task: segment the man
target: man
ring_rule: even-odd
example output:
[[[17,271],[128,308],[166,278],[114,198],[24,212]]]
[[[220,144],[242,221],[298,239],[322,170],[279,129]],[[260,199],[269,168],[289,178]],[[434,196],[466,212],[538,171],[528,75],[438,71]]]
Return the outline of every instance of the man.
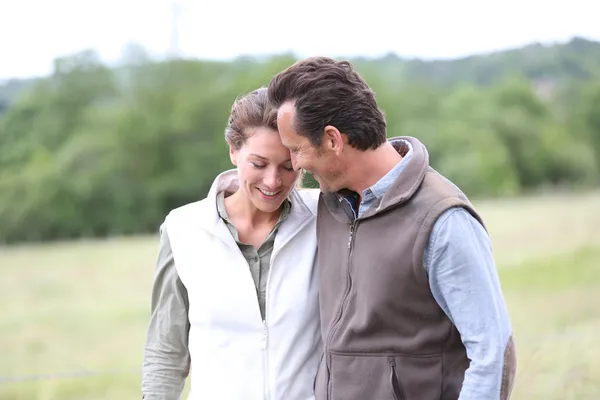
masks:
[[[298,62],[274,77],[268,89],[270,101],[278,113],[277,121],[282,141],[290,150],[294,168],[311,172],[320,185],[322,193],[319,201],[317,229],[319,249],[317,260],[319,270],[322,329],[325,351],[315,383],[316,400],[499,400],[509,399],[516,371],[516,357],[511,326],[493,259],[490,240],[480,216],[465,196],[456,186],[429,167],[428,153],[423,144],[411,136],[387,140],[384,114],[378,109],[374,93],[349,62],[315,57]]]

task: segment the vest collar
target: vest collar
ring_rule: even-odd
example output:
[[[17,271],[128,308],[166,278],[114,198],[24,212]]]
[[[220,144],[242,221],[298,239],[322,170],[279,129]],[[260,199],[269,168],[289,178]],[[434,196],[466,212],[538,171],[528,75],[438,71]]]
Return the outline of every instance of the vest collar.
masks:
[[[239,182],[236,168],[222,172],[217,176],[213,182],[205,200],[200,203],[201,205],[198,222],[201,226],[201,228],[218,236],[232,246],[237,247],[236,243],[219,214],[217,208],[217,194],[223,191],[233,192],[239,189]],[[295,187],[288,196],[291,206],[288,216],[278,229],[278,233],[276,239],[276,244],[280,242],[285,242],[301,228],[313,219],[316,215],[304,201]]]
[[[392,143],[404,140],[410,143],[413,149],[413,155],[407,163],[404,169],[392,183],[381,199],[378,205],[373,207],[360,217],[360,219],[367,218],[392,207],[398,206],[409,200],[415,193],[422,183],[426,173],[429,168],[429,156],[426,148],[417,138],[406,136],[393,137],[389,139]],[[339,221],[348,222],[352,220],[352,211],[349,211],[350,205],[346,204],[345,195],[345,189],[339,192],[324,194],[323,198],[327,207],[334,217]],[[400,154],[405,151],[405,146],[396,147],[395,147]]]

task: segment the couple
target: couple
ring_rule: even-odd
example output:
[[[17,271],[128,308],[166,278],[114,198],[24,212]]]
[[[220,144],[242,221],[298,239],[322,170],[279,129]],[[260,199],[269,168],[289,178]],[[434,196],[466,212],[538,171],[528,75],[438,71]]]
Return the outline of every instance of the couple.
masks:
[[[161,227],[161,243],[152,295],[152,312],[144,356],[142,390],[145,400],[179,400],[187,375],[191,375],[190,399],[231,400],[504,400],[510,398],[516,366],[511,326],[496,272],[489,238],[480,217],[459,188],[429,167],[426,147],[413,137],[386,138],[386,123],[371,89],[348,62],[316,57],[300,61],[275,76],[267,89],[260,89],[234,102],[225,133],[234,169],[218,175],[206,199],[172,210]],[[321,190],[299,188],[300,169],[313,173]]]

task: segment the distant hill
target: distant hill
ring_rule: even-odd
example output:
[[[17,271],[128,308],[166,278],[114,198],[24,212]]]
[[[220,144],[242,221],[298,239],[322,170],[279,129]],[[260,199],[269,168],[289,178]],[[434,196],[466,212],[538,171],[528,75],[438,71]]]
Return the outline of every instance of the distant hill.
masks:
[[[405,76],[415,79],[422,79],[435,83],[446,85],[453,85],[459,83],[470,83],[484,85],[490,84],[507,75],[518,74],[535,81],[552,81],[559,82],[571,80],[579,80],[600,77],[600,43],[582,38],[577,37],[564,44],[546,45],[537,43],[528,45],[524,47],[487,54],[475,55],[459,59],[430,61],[412,60],[407,61],[400,59],[400,63],[404,64]]]
[[[408,59],[392,54],[377,59],[357,58],[353,60],[359,70],[363,66],[378,70],[378,76],[385,80],[419,80],[438,85],[449,86],[464,84],[489,85],[508,75],[518,74],[532,81],[558,83],[600,78],[600,43],[580,37],[576,37],[566,43],[549,45],[535,43],[519,48],[449,60],[430,60]],[[0,83],[0,114],[5,110],[20,92],[34,83],[35,79],[13,79]],[[243,58],[234,62],[244,63]]]

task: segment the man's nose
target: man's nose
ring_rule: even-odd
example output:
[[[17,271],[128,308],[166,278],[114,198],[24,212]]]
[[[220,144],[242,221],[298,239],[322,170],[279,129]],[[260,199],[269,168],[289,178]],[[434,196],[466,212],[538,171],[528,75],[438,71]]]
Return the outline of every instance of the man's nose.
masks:
[[[299,164],[298,165],[297,155],[296,155],[292,153],[291,155],[291,159],[292,167],[295,171],[299,171],[301,168]]]

